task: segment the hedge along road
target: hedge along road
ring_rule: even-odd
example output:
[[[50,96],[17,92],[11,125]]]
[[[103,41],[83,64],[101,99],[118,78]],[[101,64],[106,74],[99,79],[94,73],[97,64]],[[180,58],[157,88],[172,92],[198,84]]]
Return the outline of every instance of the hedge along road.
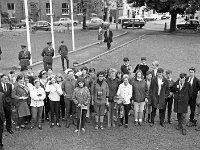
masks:
[[[72,65],[72,63],[76,61],[77,62],[81,64],[85,64],[90,62],[92,58],[96,57],[101,54],[107,52],[107,47],[105,43],[101,43],[103,44],[96,44],[92,46],[82,50],[72,53],[69,54],[70,68]],[[129,41],[133,41],[132,40],[137,38],[144,34],[145,33],[141,32],[143,30],[137,30],[131,31],[133,30],[128,30],[127,34],[124,35],[114,39],[112,44],[111,51],[114,49],[115,49],[122,46]],[[61,60],[59,59],[54,59],[53,64],[53,70],[56,72],[64,72],[62,71]],[[33,66],[33,68],[36,72],[42,70],[43,68],[43,64],[38,64],[40,65]],[[100,66],[102,65],[100,64],[99,64]],[[119,61],[121,61],[120,59]]]

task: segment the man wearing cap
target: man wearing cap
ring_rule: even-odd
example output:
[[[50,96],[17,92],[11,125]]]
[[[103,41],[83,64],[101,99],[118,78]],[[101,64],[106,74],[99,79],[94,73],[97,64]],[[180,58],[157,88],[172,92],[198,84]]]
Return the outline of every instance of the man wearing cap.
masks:
[[[177,113],[178,125],[176,129],[181,131],[183,135],[186,135],[185,122],[185,118],[186,114],[188,111],[188,106],[189,98],[191,95],[192,94],[190,82],[189,84],[186,79],[186,74],[181,72],[180,77],[174,84],[171,89],[171,90],[174,94],[174,112]]]
[[[65,70],[64,63],[64,58],[66,60],[67,68],[69,68],[69,64],[68,53],[68,49],[66,45],[65,46],[64,41],[61,41],[61,46],[59,48],[58,52],[61,56],[61,59],[63,71]]]
[[[129,63],[129,58],[126,57],[123,59],[124,63],[121,67],[121,70],[123,74],[129,74],[130,67],[131,67]]]
[[[169,94],[169,85],[167,80],[163,75],[164,70],[162,68],[158,68],[157,71],[157,75],[152,81],[150,86],[149,93],[151,100],[152,109],[151,116],[151,125],[149,126],[153,126],[154,124],[154,119],[156,115],[156,111],[158,107],[159,111],[160,124],[163,128],[164,126],[165,111],[166,105],[166,99]]]
[[[189,100],[190,111],[191,113],[190,112],[189,124],[188,122],[187,126],[192,127],[192,126],[196,126],[196,122],[197,122],[195,118],[194,120],[196,105],[196,101],[198,92],[200,89],[200,82],[198,78],[196,77],[195,76],[195,69],[196,68],[193,67],[189,68],[189,75],[186,79],[186,81],[190,83],[192,90],[192,94]]]
[[[47,42],[47,47],[44,48],[41,54],[41,55],[43,58],[44,70],[46,70],[46,72],[49,68],[52,69],[53,58],[54,54],[54,49],[52,47],[52,42]]]
[[[145,79],[146,79],[146,73],[149,69],[149,68],[146,63],[146,57],[141,57],[141,62],[139,65],[138,63],[133,72],[136,73],[137,70],[141,70],[143,74]]]
[[[26,46],[25,45],[21,45],[22,50],[19,52],[18,58],[20,62],[19,64],[21,67],[21,71],[28,70],[28,66],[30,66],[30,60],[31,56],[30,52],[26,50]]]

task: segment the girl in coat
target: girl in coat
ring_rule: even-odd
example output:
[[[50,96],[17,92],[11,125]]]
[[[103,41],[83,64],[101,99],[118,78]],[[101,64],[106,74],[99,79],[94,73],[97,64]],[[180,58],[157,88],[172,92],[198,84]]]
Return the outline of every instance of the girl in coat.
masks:
[[[61,126],[59,122],[59,119],[60,97],[63,93],[63,92],[60,85],[57,82],[56,84],[56,80],[55,76],[52,75],[49,79],[49,81],[47,83],[45,90],[45,91],[50,93],[49,94],[48,96],[50,101],[49,100],[50,105],[51,117],[51,123],[50,128],[54,127],[55,123],[54,122],[54,113],[56,117],[56,124],[58,127],[62,127]]]
[[[77,81],[78,85],[79,86],[75,88],[73,94],[72,98],[73,102],[77,105],[77,115],[78,117],[77,122],[77,126],[75,131],[73,132],[78,132],[79,130],[79,124],[81,127],[82,132],[83,131],[85,131],[85,124],[87,111],[88,107],[87,107],[90,102],[90,94],[89,90],[85,85],[85,79],[83,77],[79,77]],[[81,118],[81,126],[80,124],[80,116]],[[81,113],[82,110],[82,115]]]
[[[29,96],[29,91],[28,87],[25,86],[24,76],[21,74],[17,76],[15,85],[14,86],[13,92],[12,93],[12,97],[15,101],[16,108],[17,110],[17,114],[18,116],[17,121],[16,130],[20,131],[20,127],[23,128],[25,128],[24,122],[25,116],[29,116],[30,115],[30,111],[28,105],[28,101],[30,94]]]
[[[191,86],[189,82],[186,82],[186,74],[181,72],[180,77],[174,84],[172,88],[172,92],[174,93],[174,112],[177,113],[178,125],[176,129],[181,131],[183,135],[186,135],[186,130],[184,124],[185,126],[185,118],[187,111],[188,113],[188,108],[189,98],[191,95]]]
[[[123,98],[123,102],[125,113],[125,128],[128,128],[128,114],[131,106],[130,103],[131,103],[130,100],[132,96],[132,85],[129,84],[129,77],[126,73],[124,76],[123,74],[123,83],[119,85],[119,87],[117,92],[117,96],[118,96]],[[123,125],[123,118],[121,118],[120,123],[121,121],[121,125]]]
[[[39,79],[35,79],[34,84],[35,85],[30,91],[31,103],[30,103],[32,115],[32,122],[31,129],[34,128],[37,123],[38,123],[38,127],[41,131],[42,129],[41,123],[42,121],[42,115],[44,104],[44,100],[46,96],[46,94],[44,90],[40,85],[40,83]]]

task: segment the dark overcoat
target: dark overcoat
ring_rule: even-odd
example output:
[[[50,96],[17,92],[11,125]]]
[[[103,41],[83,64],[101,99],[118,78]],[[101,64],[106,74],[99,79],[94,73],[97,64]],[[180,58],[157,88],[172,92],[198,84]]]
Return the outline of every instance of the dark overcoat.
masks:
[[[159,97],[158,94],[158,79],[157,77],[153,79],[150,86],[149,90],[149,94],[151,101],[151,106],[155,108],[159,107],[157,108],[161,109],[165,109],[166,105],[166,99],[169,93],[169,84],[166,78],[164,77],[163,76],[162,83]]]
[[[179,82],[179,80],[177,80],[174,84],[172,88],[173,89],[171,89],[174,94],[174,112],[179,113],[186,113],[188,112],[188,108],[189,98],[191,96],[192,92],[190,83],[186,82],[184,84],[181,90],[179,87],[180,87]]]
[[[107,31],[107,29],[104,34],[104,42],[109,42],[109,43],[113,42],[112,37],[113,39],[113,34],[111,30],[109,30],[109,35],[108,37]]]

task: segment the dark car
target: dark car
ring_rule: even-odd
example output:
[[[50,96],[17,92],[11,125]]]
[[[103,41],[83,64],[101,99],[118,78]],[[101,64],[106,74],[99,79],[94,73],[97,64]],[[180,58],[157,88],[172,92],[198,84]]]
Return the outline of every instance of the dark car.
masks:
[[[133,27],[133,23],[134,25],[134,27],[140,27],[141,28],[145,25],[145,21],[141,18],[128,18],[126,19],[122,19],[122,28],[124,28]]]
[[[51,27],[50,23],[46,21],[40,21],[36,22],[36,23],[32,28],[33,30],[37,30],[50,31]]]
[[[199,27],[199,20],[191,19],[187,21],[183,24],[177,24],[177,29],[181,29],[179,30],[186,29],[198,29]]]
[[[17,28],[21,28],[26,27],[26,20],[24,20],[26,19],[22,20],[14,26]],[[29,25],[32,26],[36,23],[31,19],[29,19]]]
[[[170,16],[164,15],[162,17],[161,15],[161,20],[170,19]]]

